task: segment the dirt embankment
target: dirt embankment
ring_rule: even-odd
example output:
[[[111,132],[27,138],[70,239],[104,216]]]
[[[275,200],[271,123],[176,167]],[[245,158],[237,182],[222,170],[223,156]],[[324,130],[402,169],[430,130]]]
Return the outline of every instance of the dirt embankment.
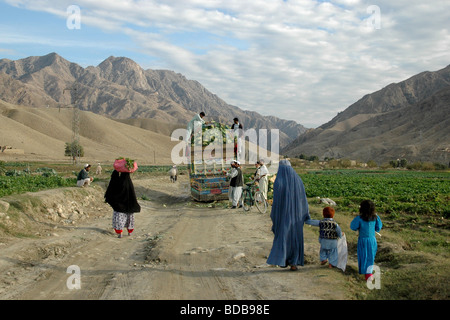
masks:
[[[272,245],[273,238],[269,213],[261,214],[255,209],[248,213],[219,206],[190,202],[187,176],[181,176],[176,184],[169,183],[167,176],[134,181],[140,200],[142,211],[136,214],[136,229],[133,235],[118,239],[111,228],[112,209],[103,202],[104,187],[97,185],[87,189],[69,188],[2,198],[11,206],[0,218],[1,229],[0,252],[0,299],[143,299],[159,300],[248,299],[345,299],[352,298],[347,289],[349,276],[337,269],[329,269],[319,264],[317,233],[310,227],[305,227],[305,265],[295,272],[265,264]],[[71,266],[77,266],[80,271],[80,288],[71,290],[68,284]],[[349,261],[350,270],[354,270],[355,261]]]

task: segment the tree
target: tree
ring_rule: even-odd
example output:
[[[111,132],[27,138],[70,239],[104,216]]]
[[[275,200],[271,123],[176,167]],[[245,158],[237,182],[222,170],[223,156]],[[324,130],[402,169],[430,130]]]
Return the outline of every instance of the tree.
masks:
[[[367,162],[367,166],[370,168],[376,168],[378,165],[377,164],[374,160],[370,160]]]
[[[78,158],[84,156],[84,150],[82,146],[77,142],[76,143],[75,141],[70,143],[68,142],[65,143],[65,156],[73,157],[72,158],[73,162],[76,163]]]
[[[351,166],[351,161],[348,159],[341,159],[340,162],[341,167],[346,168],[352,167]]]
[[[405,168],[407,167],[407,160],[405,159],[401,159],[400,162],[400,167]]]

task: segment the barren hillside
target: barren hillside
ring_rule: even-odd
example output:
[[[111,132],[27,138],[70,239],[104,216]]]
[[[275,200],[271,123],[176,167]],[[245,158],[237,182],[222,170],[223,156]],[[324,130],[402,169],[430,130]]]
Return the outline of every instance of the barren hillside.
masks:
[[[122,156],[133,158],[142,163],[153,164],[155,159],[158,164],[171,163],[171,151],[176,142],[172,142],[167,130],[173,126],[154,120],[151,127],[143,128],[113,120],[87,111],[80,111],[80,142],[85,151],[84,161],[108,163],[112,163],[117,157]],[[16,149],[24,149],[24,155],[9,155],[0,153],[0,160],[4,160],[20,158],[27,158],[37,160],[65,160],[64,151],[65,143],[72,140],[72,124],[73,110],[69,108],[35,108],[12,105],[0,100],[0,146],[10,146]],[[152,126],[157,132],[151,131]]]

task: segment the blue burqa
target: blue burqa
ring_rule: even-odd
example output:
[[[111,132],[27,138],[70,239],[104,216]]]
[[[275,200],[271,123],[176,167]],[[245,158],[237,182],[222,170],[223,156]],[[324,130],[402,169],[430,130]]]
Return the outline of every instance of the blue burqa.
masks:
[[[282,267],[304,265],[304,253],[303,228],[304,222],[310,219],[309,210],[304,186],[300,177],[295,171],[288,160],[280,161],[274,186],[273,201],[271,213],[271,218],[273,223],[272,230],[274,234],[273,244],[267,263],[271,265],[277,265]]]

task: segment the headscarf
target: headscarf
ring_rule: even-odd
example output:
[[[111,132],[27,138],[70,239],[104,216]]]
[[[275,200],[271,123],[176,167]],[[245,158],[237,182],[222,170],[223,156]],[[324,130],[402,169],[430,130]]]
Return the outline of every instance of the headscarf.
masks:
[[[111,180],[105,193],[105,200],[115,211],[129,214],[131,213],[140,212],[141,208],[137,201],[134,186],[132,182],[130,177],[130,173],[126,172],[119,173],[118,171],[114,170],[111,176]]]
[[[304,260],[303,249],[303,225],[306,220],[310,219],[309,210],[305,189],[302,181],[300,177],[290,164],[289,160],[281,160],[279,166],[275,182],[273,188],[273,201],[271,215],[270,215],[273,223],[272,230],[275,236],[272,249],[267,261],[267,263],[274,265],[285,266],[288,264],[293,265],[303,265]]]
[[[309,208],[306,196],[304,185],[302,180],[295,170],[293,169],[289,160],[281,160],[279,166],[273,188],[273,200],[271,217],[275,224],[273,228],[276,228],[278,220],[282,217],[286,217],[290,219],[298,219],[302,221],[306,220],[305,218],[309,217]]]

